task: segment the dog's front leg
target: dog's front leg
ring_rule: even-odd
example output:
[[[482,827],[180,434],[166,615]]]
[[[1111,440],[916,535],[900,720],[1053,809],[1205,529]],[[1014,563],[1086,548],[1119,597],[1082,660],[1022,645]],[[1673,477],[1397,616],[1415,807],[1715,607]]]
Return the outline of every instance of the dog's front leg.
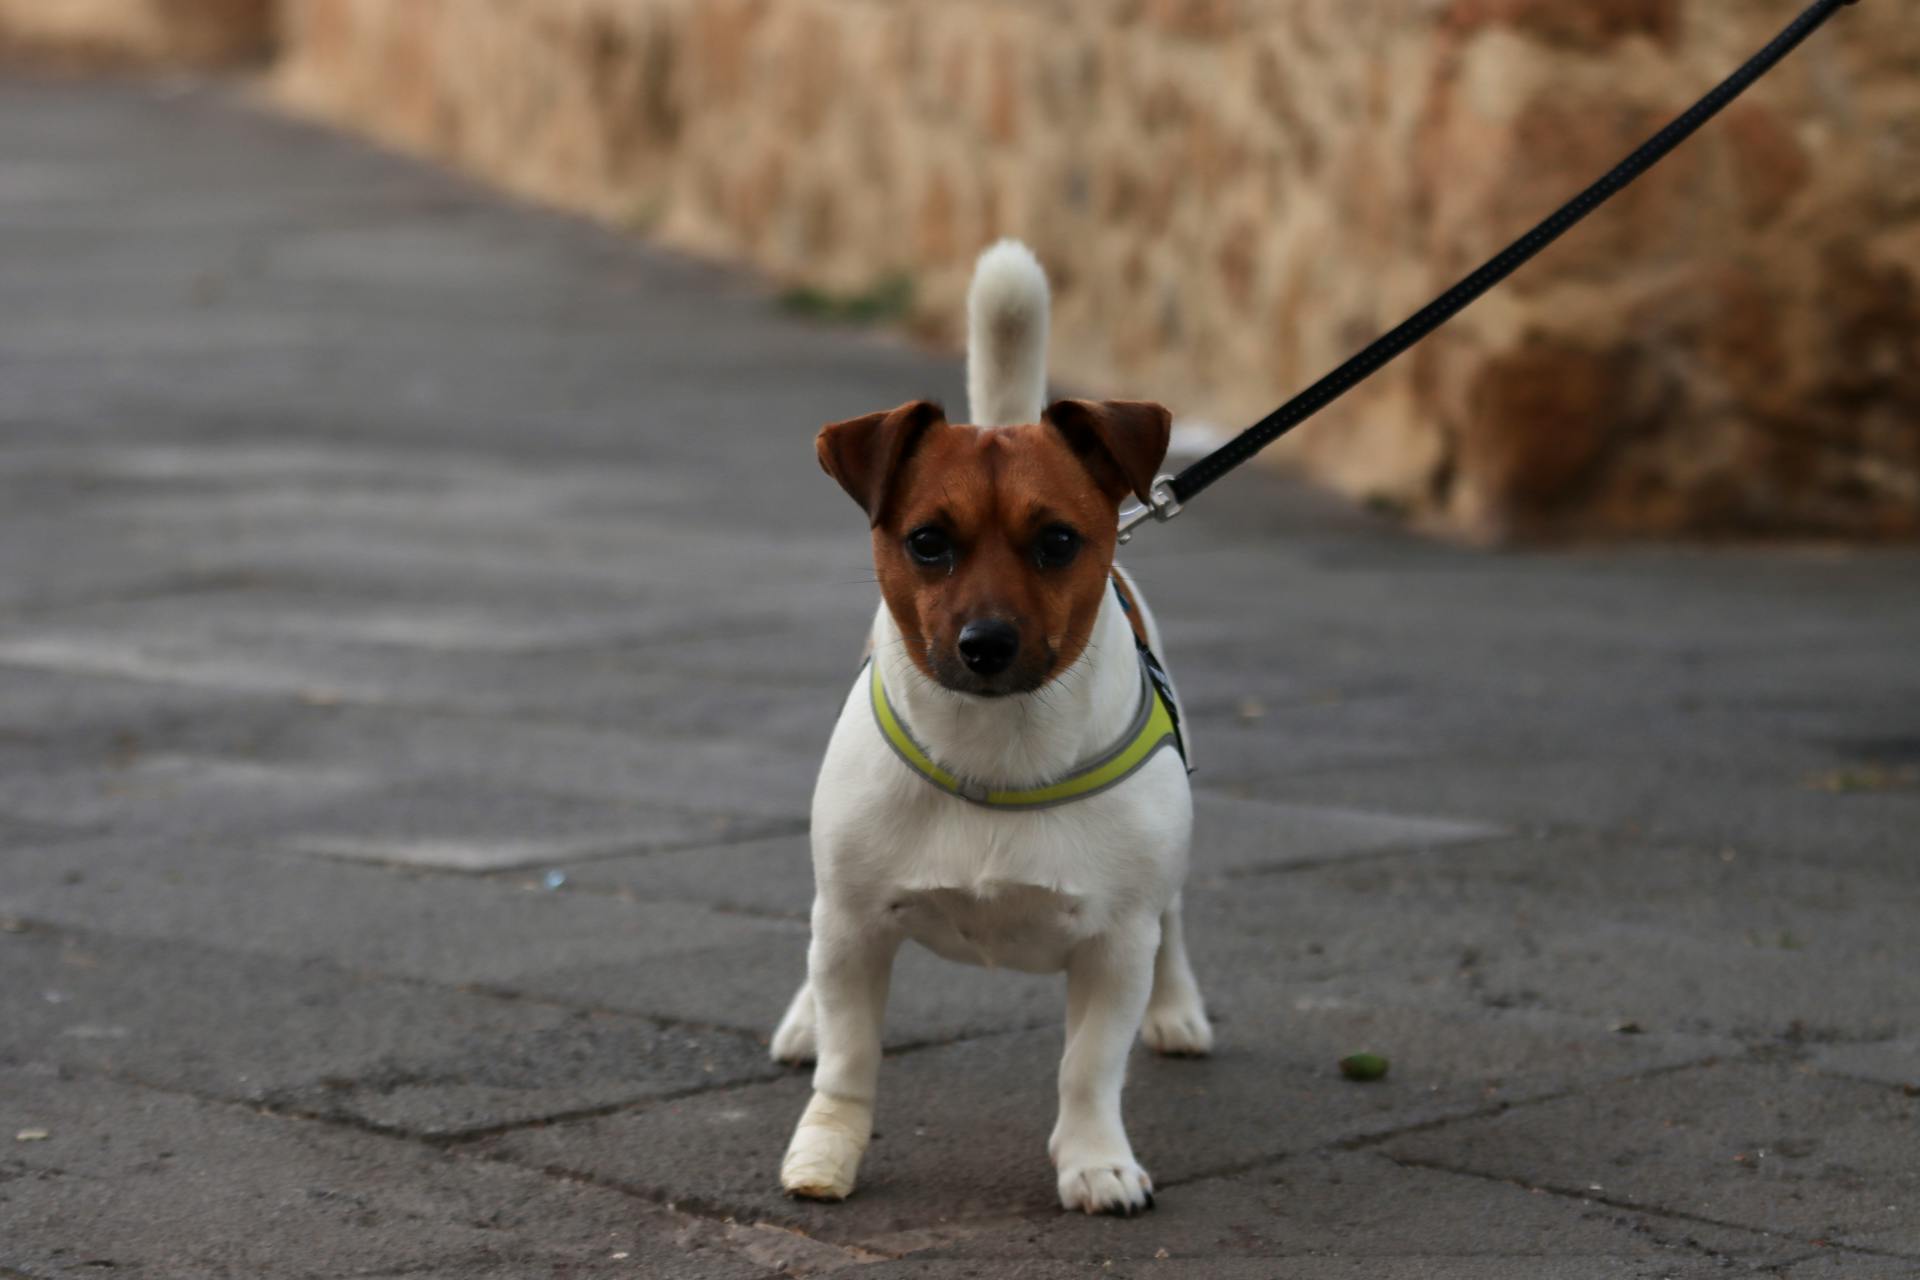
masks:
[[[870,1136],[881,1048],[881,1027],[893,959],[901,940],[898,932],[877,927],[822,897],[815,902],[808,977],[816,1018],[817,1059],[813,1095],[794,1132],[781,1168],[782,1187],[791,1195],[836,1201],[850,1195]]]
[[[1152,1204],[1152,1181],[1135,1160],[1121,1118],[1121,1095],[1128,1052],[1142,1022],[1149,994],[1160,929],[1156,918],[1145,917],[1078,946],[1068,960],[1068,1038],[1059,1073],[1059,1116],[1048,1148],[1058,1171],[1058,1187],[1063,1207],[1094,1213],[1132,1214]]]

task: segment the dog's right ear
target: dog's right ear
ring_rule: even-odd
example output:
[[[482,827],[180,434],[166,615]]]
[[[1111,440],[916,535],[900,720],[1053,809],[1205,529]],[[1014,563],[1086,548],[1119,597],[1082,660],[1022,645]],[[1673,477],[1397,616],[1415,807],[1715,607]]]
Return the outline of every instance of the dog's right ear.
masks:
[[[870,414],[828,425],[816,436],[816,451],[821,466],[867,512],[871,525],[880,525],[894,480],[928,429],[945,422],[943,408],[931,401],[914,401],[887,412]]]
[[[1159,403],[1132,401],[1091,401],[1067,399],[1055,402],[1043,411],[1042,420],[1057,430],[1100,487],[1116,504],[1130,492],[1144,503],[1151,503],[1150,491],[1157,470],[1164,461],[1170,438],[1171,412]]]

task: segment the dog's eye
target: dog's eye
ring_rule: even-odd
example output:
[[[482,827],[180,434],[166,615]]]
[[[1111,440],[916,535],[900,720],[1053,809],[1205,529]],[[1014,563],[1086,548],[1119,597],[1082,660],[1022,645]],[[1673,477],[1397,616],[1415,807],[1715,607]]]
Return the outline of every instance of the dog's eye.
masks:
[[[912,531],[906,538],[905,545],[910,556],[922,564],[933,565],[944,563],[953,555],[953,545],[945,532],[935,526],[923,526]]]
[[[1049,525],[1041,531],[1035,541],[1033,550],[1036,562],[1042,568],[1060,568],[1070,563],[1075,557],[1081,544],[1081,538],[1076,531],[1064,525]]]

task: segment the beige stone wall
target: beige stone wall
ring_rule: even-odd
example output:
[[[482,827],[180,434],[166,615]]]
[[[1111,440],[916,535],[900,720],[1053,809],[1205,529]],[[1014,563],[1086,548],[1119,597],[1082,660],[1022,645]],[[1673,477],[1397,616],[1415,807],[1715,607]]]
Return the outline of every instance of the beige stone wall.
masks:
[[[1596,175],[1756,48],[1799,8],[1798,0],[387,0],[283,0],[282,94],[304,109],[702,254],[754,264],[785,281],[853,293],[900,274],[915,282],[914,324],[931,338],[954,341],[969,262],[984,243],[1010,233],[1034,244],[1057,282],[1055,376],[1089,392],[1160,397],[1187,415],[1240,426],[1398,320]],[[1431,342],[1282,446],[1284,456],[1344,490],[1468,536],[1774,531],[1876,536],[1920,534],[1920,29],[1903,4],[1872,0],[1844,12],[1782,69],[1649,177]]]
[[[72,63],[124,63],[213,66],[258,60],[268,53],[276,0],[0,0],[0,55]]]

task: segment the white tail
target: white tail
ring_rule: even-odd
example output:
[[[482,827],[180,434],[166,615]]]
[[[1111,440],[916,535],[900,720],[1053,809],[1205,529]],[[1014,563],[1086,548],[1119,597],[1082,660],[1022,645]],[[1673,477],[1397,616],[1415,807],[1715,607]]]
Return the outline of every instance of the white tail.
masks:
[[[1019,241],[1004,238],[984,251],[977,261],[968,296],[968,388],[971,423],[983,426],[1013,425],[1038,421],[1044,405],[1046,389],[1046,353],[1049,319],[1049,292],[1045,272],[1030,250]]]

